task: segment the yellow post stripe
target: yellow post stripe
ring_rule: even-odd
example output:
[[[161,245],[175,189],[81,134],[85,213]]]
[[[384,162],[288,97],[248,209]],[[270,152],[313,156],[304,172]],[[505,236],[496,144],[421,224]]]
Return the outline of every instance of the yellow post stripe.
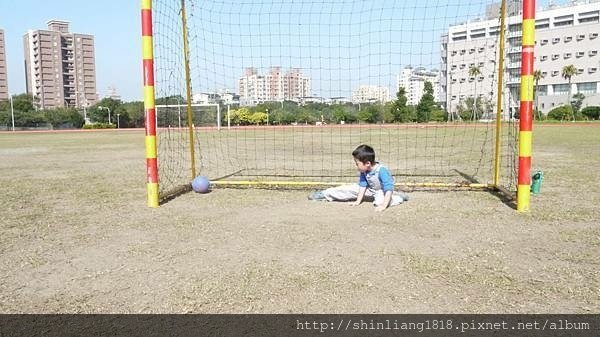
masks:
[[[152,0],[142,0],[141,3],[141,9],[152,9]]]
[[[522,45],[527,45],[531,46],[535,44],[535,19],[525,19],[524,21],[523,19],[522,29],[523,33],[522,38]]]
[[[533,75],[522,75],[521,78],[521,82],[520,99],[522,102],[526,102],[533,101],[534,96],[533,91],[534,78]]]
[[[149,207],[158,207],[159,205],[158,188],[158,184],[156,183],[147,183],[147,191],[148,197],[147,201]]]
[[[531,157],[532,151],[532,131],[520,131],[519,134],[519,156],[522,157]]]
[[[146,153],[146,158],[149,159],[157,158],[156,151],[156,136],[149,135],[145,137]]]
[[[528,185],[518,185],[517,190],[517,211],[521,212],[528,211],[529,211],[530,197],[530,186]]]
[[[149,60],[153,59],[153,41],[152,36],[143,36],[142,39],[142,49],[143,59],[145,60]]]
[[[150,109],[155,108],[155,103],[154,86],[144,86],[144,106],[146,109]]]

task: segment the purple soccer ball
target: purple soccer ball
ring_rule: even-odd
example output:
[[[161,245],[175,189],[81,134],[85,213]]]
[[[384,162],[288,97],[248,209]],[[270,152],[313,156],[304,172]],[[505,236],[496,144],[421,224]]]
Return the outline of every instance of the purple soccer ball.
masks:
[[[193,190],[198,193],[206,193],[209,191],[210,187],[210,182],[207,177],[202,176],[198,176],[192,181],[191,185]]]

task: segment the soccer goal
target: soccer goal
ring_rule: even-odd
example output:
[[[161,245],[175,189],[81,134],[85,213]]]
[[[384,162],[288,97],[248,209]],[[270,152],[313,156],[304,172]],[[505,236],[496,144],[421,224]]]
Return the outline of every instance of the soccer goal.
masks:
[[[532,62],[533,11],[531,1],[452,0],[431,2],[378,0],[371,1],[333,0],[266,1],[202,0],[142,0],[142,14],[149,205],[155,206],[182,190],[189,189],[189,184],[196,175],[206,175],[216,186],[233,187],[312,188],[356,181],[357,176],[350,152],[362,143],[374,146],[378,159],[393,171],[397,185],[410,188],[447,189],[498,189],[511,194],[519,190],[522,209],[528,208],[529,178],[531,143],[530,95],[532,91],[528,65]]]

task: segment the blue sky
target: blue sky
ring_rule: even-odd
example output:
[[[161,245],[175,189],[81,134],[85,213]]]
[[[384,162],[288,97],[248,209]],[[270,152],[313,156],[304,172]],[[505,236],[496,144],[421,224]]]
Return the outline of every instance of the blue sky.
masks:
[[[4,30],[5,36],[9,93],[16,94],[25,92],[23,36],[29,29],[47,29],[47,21],[54,19],[69,21],[71,32],[95,35],[97,90],[102,98],[106,95],[108,86],[114,86],[125,101],[142,99],[140,2],[128,0],[107,0],[101,1],[65,0],[0,0],[0,28]]]
[[[226,88],[237,90],[236,83],[245,67],[257,67],[262,73],[273,65],[279,65],[286,69],[297,66],[312,77],[313,95],[330,96],[346,96],[359,84],[374,84],[394,88],[395,75],[406,65],[439,68],[439,36],[449,25],[481,15],[490,0],[394,0],[347,0],[341,8],[338,0],[307,1],[271,0],[242,1],[226,0],[198,0],[188,11],[194,16],[188,21],[196,27],[190,32],[194,92],[216,90]],[[47,29],[47,20],[56,19],[70,21],[70,32],[90,34],[95,36],[97,89],[101,98],[106,95],[109,86],[114,86],[125,101],[142,100],[140,0],[114,0],[94,1],[72,0],[0,0],[0,26],[5,32],[9,88],[10,93],[16,94],[25,92],[22,37],[30,29]],[[167,25],[177,25],[179,18],[173,16],[165,19],[173,21]],[[169,0],[176,6],[179,0]],[[291,14],[292,9],[302,16]],[[547,2],[538,0],[538,6]],[[341,11],[343,15],[330,15]],[[155,12],[159,10],[155,3]]]

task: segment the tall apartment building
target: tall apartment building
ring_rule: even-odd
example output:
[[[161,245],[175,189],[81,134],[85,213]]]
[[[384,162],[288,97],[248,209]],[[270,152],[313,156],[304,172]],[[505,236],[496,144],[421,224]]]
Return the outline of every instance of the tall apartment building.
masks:
[[[562,67],[573,64],[578,70],[578,74],[571,78],[572,83],[571,90],[573,94],[580,92],[586,96],[584,105],[600,105],[600,0],[595,0],[569,2],[566,6],[555,6],[536,11],[536,41],[534,53],[535,58],[534,69],[539,70],[544,77],[538,82],[538,107],[545,114],[554,107],[567,103],[569,88],[568,80],[562,77]],[[498,18],[489,18],[485,20],[477,20],[450,27],[447,35],[442,36],[441,47],[441,96],[449,112],[456,112],[458,104],[468,97],[478,96],[496,102],[498,73],[497,68],[499,57],[498,38],[500,30]],[[504,65],[503,106],[503,119],[509,118],[510,114],[518,111],[520,95],[520,84],[522,21],[520,13],[519,1],[512,1],[514,4],[506,19],[506,41]],[[479,69],[475,77],[470,70],[475,67]]]
[[[352,92],[352,103],[364,103],[377,102],[384,103],[390,101],[390,97],[389,88],[371,85],[360,85],[358,89],[357,89]]]
[[[4,31],[0,28],[0,101],[9,99],[8,85],[7,78],[6,54],[5,49],[5,40]]]
[[[440,89],[439,88],[440,76],[439,71],[435,70],[428,71],[425,67],[418,67],[414,68],[410,66],[406,66],[397,77],[396,93],[401,86],[406,90],[407,104],[410,105],[417,105],[423,95],[424,91],[425,82],[430,82],[433,87],[433,95],[436,102],[440,101],[439,93]]]
[[[310,96],[310,78],[301,73],[299,69],[291,69],[285,73],[278,67],[272,67],[267,74],[263,75],[259,74],[255,68],[246,68],[244,76],[239,79],[238,84],[239,86],[240,104],[245,105],[252,105],[264,102],[289,100],[299,102],[304,97]]]
[[[27,93],[33,96],[35,106],[42,109],[70,106],[79,108],[93,105],[97,102],[95,63],[94,39],[92,35],[73,33],[69,33],[69,21],[51,20],[47,22],[48,30],[30,30],[23,37],[24,44],[26,83]]]

